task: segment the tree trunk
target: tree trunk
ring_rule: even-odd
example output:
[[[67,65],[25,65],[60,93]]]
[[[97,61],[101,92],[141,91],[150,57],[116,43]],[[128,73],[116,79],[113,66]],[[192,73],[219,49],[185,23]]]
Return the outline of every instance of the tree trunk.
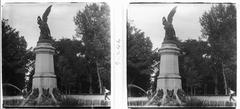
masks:
[[[222,61],[222,72],[224,81],[225,95],[228,95],[228,88],[226,78],[224,66],[224,63]]]
[[[192,96],[193,94],[193,87],[190,87],[191,93]]]
[[[70,96],[70,88],[68,88],[68,93]]]
[[[100,94],[103,94],[102,88],[103,90],[102,83],[99,69],[99,63],[96,61],[97,74],[98,78],[99,86],[99,90]]]
[[[92,83],[92,75],[90,71],[89,73],[89,94],[93,94]]]
[[[193,90],[194,88],[194,97],[196,94],[196,88],[194,86]]]
[[[204,95],[206,95],[207,89],[206,87],[208,86],[205,84],[204,85]]]
[[[218,95],[218,78],[219,77],[215,76],[214,81],[214,94],[217,95]]]

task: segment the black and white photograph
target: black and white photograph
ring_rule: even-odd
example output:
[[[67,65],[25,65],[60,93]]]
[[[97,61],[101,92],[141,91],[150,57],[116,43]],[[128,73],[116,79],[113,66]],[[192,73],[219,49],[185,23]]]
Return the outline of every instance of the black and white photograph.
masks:
[[[171,107],[171,109],[177,109],[179,106],[187,109],[201,107],[211,107],[225,109],[234,109],[236,108],[237,62],[237,31],[236,3],[212,3],[208,2],[196,3],[180,2],[176,3],[162,2],[130,2],[127,8],[127,73],[127,92],[128,108],[150,108],[159,107],[157,108]]]
[[[2,88],[2,94],[3,108],[34,107],[102,107],[110,108],[111,100],[111,52],[110,48],[111,44],[110,31],[110,6],[105,2],[11,2],[7,2],[2,5]]]

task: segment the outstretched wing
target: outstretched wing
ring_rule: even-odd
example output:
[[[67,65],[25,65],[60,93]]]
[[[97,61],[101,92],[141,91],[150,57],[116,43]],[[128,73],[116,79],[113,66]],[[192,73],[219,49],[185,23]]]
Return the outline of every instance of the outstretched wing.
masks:
[[[47,18],[51,10],[52,5],[50,5],[46,10],[42,16],[42,20],[45,22],[47,22]]]
[[[176,10],[177,6],[175,6],[168,15],[168,22],[171,23],[172,23],[173,17],[176,12]]]

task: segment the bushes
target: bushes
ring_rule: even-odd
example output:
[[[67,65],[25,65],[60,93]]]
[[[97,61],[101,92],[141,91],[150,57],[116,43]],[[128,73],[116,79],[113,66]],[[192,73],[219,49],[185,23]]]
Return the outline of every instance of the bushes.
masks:
[[[44,106],[49,107],[109,107],[110,105],[110,101],[103,100],[99,100],[83,99],[79,99],[81,98],[77,99],[72,97],[68,97],[64,96],[64,98],[63,96],[60,103],[56,105],[57,104],[47,105],[33,105],[33,107],[37,106],[36,107],[40,106],[40,107]],[[24,99],[13,99],[9,100],[3,100],[3,106],[6,107],[21,107],[22,102],[23,104]]]
[[[200,99],[190,97],[190,99],[189,97],[185,105],[186,106],[203,106],[204,105],[203,101],[199,100]]]
[[[69,97],[63,97],[61,103],[60,102],[60,107],[70,107],[83,106],[83,104],[81,104],[78,102],[79,100]]]
[[[185,106],[188,107],[235,107],[236,105],[236,103],[227,101],[221,101],[207,100],[209,99],[202,100],[195,97],[187,97],[187,99],[186,103],[181,106],[182,108],[182,106],[185,107]],[[145,100],[135,100],[133,101],[128,101],[128,106],[149,106],[151,105],[147,105],[145,104],[149,101]]]
[[[232,102],[226,101],[214,101],[206,100],[202,100],[192,97],[190,97],[187,101],[185,106],[198,106],[203,107],[214,106],[219,107],[217,106],[221,107],[222,106],[223,107],[228,106],[232,107],[237,105],[236,104]]]
[[[10,100],[3,100],[3,107],[15,107],[19,106],[22,102],[24,100],[20,99],[14,99]]]
[[[143,106],[148,102],[145,100],[141,100],[137,101],[128,101],[128,106]]]
[[[60,107],[81,107],[81,106],[85,107],[100,106],[110,106],[110,102],[103,100],[91,100],[81,99],[77,99],[70,97],[63,97],[61,103],[60,102]]]

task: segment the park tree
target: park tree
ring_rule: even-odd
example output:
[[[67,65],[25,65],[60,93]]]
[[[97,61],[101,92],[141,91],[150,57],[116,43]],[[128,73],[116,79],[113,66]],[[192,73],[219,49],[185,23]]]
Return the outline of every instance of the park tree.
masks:
[[[24,37],[19,35],[19,31],[13,28],[8,24],[8,20],[4,19],[2,21],[2,82],[4,83],[8,83],[16,86],[21,89],[24,87],[24,82],[25,72],[27,71],[26,66],[26,65],[29,61],[29,59],[33,59],[33,56],[31,51],[26,49],[27,48],[27,44]],[[10,92],[12,91],[8,91],[8,93]]]
[[[102,95],[103,91],[103,85],[110,89],[110,15],[110,11],[109,6],[105,3],[90,3],[92,4],[87,4],[83,10],[78,11],[75,17],[74,18],[75,25],[77,26],[76,31],[76,36],[81,39],[82,42],[84,46],[84,54],[88,64],[86,66],[89,79],[89,92],[91,93],[93,92],[92,88],[93,84],[93,76],[97,74],[99,86],[99,91]]]
[[[214,76],[215,89],[215,94],[219,93],[218,85],[220,81],[224,82],[225,95],[226,94],[228,93],[227,88],[228,90],[230,82],[235,84],[235,86],[231,86],[232,89],[236,89],[236,8],[234,4],[218,4],[213,6],[212,6],[211,10],[207,12],[204,13],[200,19],[200,23],[202,27],[202,37],[206,39],[210,47],[208,54],[211,58],[211,62],[212,62],[211,66],[212,72]],[[218,79],[223,78],[222,81]]]
[[[28,59],[28,63],[26,63],[26,67],[24,67],[28,70],[25,72],[25,84],[24,88],[28,90],[26,91],[31,91],[32,87],[32,83],[33,77],[35,70],[35,54],[32,49],[32,47],[28,49],[29,52],[30,50],[30,52],[26,54],[30,57],[32,57]]]
[[[149,87],[150,79],[150,75],[152,72],[152,68],[151,66],[153,63],[154,58],[156,58],[156,54],[152,51],[152,43],[150,40],[150,38],[145,36],[144,32],[143,32],[130,24],[131,23],[127,23],[127,66],[127,83],[129,84],[133,84],[138,86],[145,90],[147,90]]]
[[[57,41],[54,41],[54,44],[53,44],[56,49],[56,54],[54,58],[54,59],[56,74],[58,78],[58,85],[60,89],[63,93],[70,93],[70,90],[74,88],[75,85],[76,87],[76,82],[78,73],[80,73],[81,75],[83,69],[81,70],[76,68],[79,68],[78,64],[79,59],[77,56],[78,53],[81,53],[81,48],[82,46],[80,41],[76,40],[65,39],[61,39]],[[76,67],[77,65],[78,67]]]
[[[205,58],[204,56],[207,52],[209,48],[207,44],[207,42],[201,40],[189,39],[188,40],[182,41],[179,45],[179,46],[181,49],[182,53],[179,57],[179,66],[180,74],[183,80],[183,89],[189,94],[193,95],[197,93],[196,90],[199,89],[205,88],[206,87],[201,87],[208,81],[204,79],[209,75],[209,69],[207,63],[205,62]],[[189,92],[190,89],[190,94]]]

